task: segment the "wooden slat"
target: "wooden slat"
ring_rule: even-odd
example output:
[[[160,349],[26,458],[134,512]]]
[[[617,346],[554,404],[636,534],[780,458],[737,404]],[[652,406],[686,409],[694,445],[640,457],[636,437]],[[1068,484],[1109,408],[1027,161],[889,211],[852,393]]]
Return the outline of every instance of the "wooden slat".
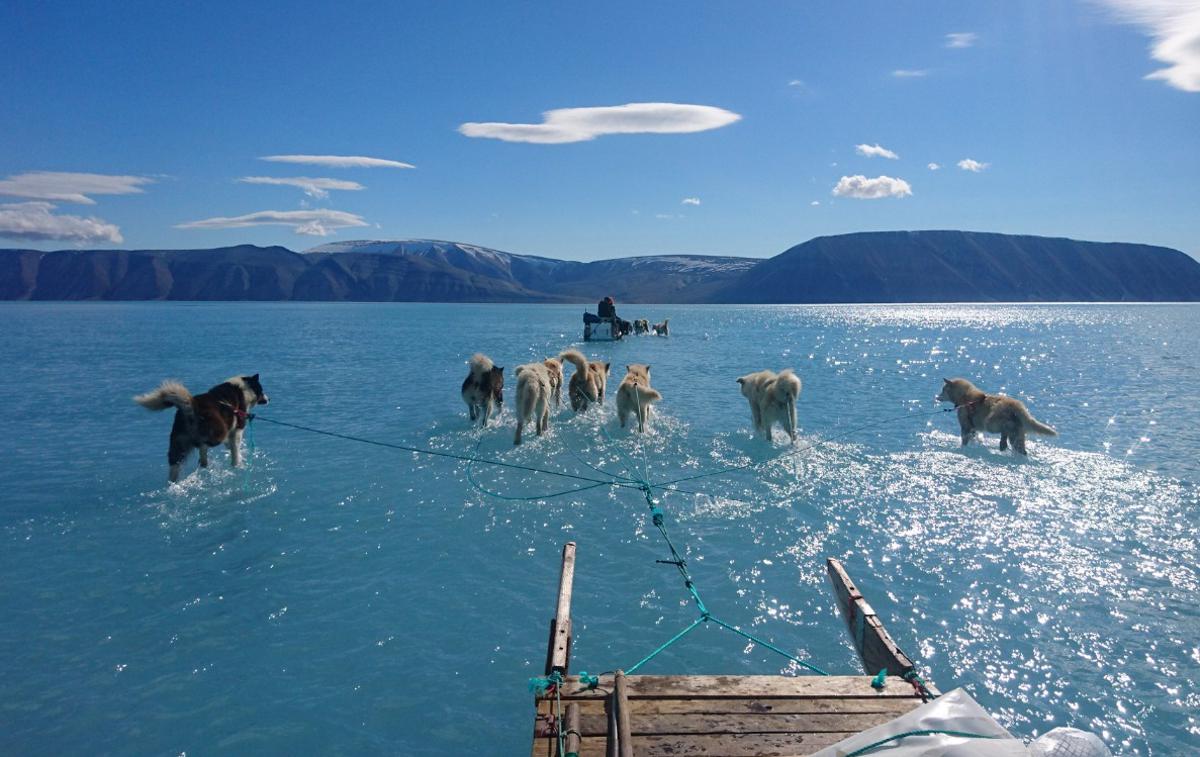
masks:
[[[630,705],[627,690],[627,679],[622,670],[615,672],[613,700],[615,702],[617,733],[617,752],[620,757],[633,757],[634,751],[632,737]],[[609,735],[610,741],[612,736],[610,731]]]
[[[580,748],[582,731],[580,714],[579,709],[579,703],[569,703],[566,708],[566,730],[564,744],[566,754],[578,753]]]
[[[786,734],[840,732],[857,732],[885,723],[897,717],[899,713],[798,714],[747,715],[731,714],[655,714],[647,715],[639,712],[630,716],[630,734],[634,736],[655,735],[776,733]],[[604,714],[580,716],[580,730],[584,736],[603,736],[607,731],[607,718]]]
[[[797,757],[810,754],[855,734],[847,732],[786,735],[781,734],[710,735],[654,736],[634,736],[632,740],[634,753],[638,757],[679,757],[683,755],[690,757]],[[581,743],[580,757],[605,757],[605,746],[603,738],[585,737]],[[536,757],[544,757],[540,752]]]
[[[837,605],[845,621],[853,644],[867,673],[873,675],[884,669],[892,676],[901,676],[913,669],[913,663],[898,647],[839,561],[833,558],[827,558],[827,570]]]
[[[575,571],[576,547],[575,542],[567,542],[563,547],[558,594],[555,618],[552,622],[550,644],[547,657],[546,676],[556,671],[565,675],[568,671],[572,636],[570,610],[573,587],[573,579]]]
[[[918,698],[886,697],[840,697],[823,699],[798,698],[750,699],[703,698],[699,699],[638,699],[637,712],[638,716],[695,714],[699,715],[778,714],[830,714],[885,713],[893,717],[904,713],[922,704]],[[604,699],[579,699],[570,701],[578,705],[581,716],[602,716],[605,711]],[[538,712],[548,714],[553,711],[553,700],[543,699],[538,702]]]
[[[802,676],[798,677],[766,676],[697,675],[693,676],[627,676],[628,694],[630,699],[656,698],[677,699],[719,698],[740,699],[804,698],[813,699],[846,697],[875,699],[887,697],[912,698],[916,696],[910,686],[896,682],[881,691],[871,689],[871,676]],[[566,699],[601,699],[612,691],[613,676],[602,676],[598,688],[591,690],[579,685],[577,676],[568,676],[561,695]]]

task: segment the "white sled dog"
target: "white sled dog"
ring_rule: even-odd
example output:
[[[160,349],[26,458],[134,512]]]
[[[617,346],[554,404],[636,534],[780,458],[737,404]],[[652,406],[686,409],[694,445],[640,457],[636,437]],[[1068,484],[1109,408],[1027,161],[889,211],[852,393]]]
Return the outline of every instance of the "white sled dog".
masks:
[[[571,363],[575,369],[568,387],[568,393],[572,408],[576,412],[586,410],[590,403],[603,404],[608,374],[610,370],[610,363],[595,361],[589,363],[579,350],[566,350],[559,356],[561,360]]]
[[[553,392],[551,373],[544,362],[520,365],[516,370],[516,409],[517,421],[514,445],[521,445],[524,426],[532,419],[535,423],[536,435],[541,436],[548,427],[550,404]]]
[[[1058,436],[1055,429],[1036,420],[1021,401],[1007,396],[986,394],[964,378],[945,379],[938,400],[953,403],[956,408],[960,427],[962,446],[966,446],[977,433],[983,431],[1001,434],[999,449],[1006,450],[1009,442],[1020,455],[1027,455],[1026,432],[1050,436]]]
[[[645,425],[651,410],[651,403],[661,401],[662,395],[650,386],[650,365],[632,364],[627,366],[627,373],[619,386],[616,396],[616,405],[620,426],[624,428],[629,414],[636,415],[638,422],[638,432],[645,432]]]
[[[470,421],[477,421],[481,427],[487,425],[495,406],[503,403],[503,374],[504,368],[495,366],[492,360],[481,353],[477,353],[469,360],[469,372],[461,387],[461,393],[464,403],[468,405]]]
[[[251,376],[236,376],[194,397],[180,382],[164,381],[159,388],[132,398],[136,403],[150,410],[159,411],[174,407],[176,412],[169,439],[168,458],[170,483],[178,480],[182,463],[193,449],[199,449],[200,467],[208,467],[208,448],[224,443],[229,447],[232,467],[240,466],[240,442],[253,407],[268,404],[268,397],[264,392],[257,373]]]
[[[752,415],[752,420],[756,433],[770,440],[773,426],[778,421],[794,443],[797,435],[796,402],[802,387],[800,378],[790,369],[786,369],[777,374],[769,370],[764,370],[748,374],[737,379],[742,393],[748,400]]]

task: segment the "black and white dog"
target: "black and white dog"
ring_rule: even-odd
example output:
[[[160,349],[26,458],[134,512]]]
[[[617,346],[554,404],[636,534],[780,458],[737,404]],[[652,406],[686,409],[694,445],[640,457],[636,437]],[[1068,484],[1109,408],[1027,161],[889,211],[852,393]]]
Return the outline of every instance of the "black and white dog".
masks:
[[[208,449],[224,443],[230,449],[232,465],[236,468],[240,463],[240,443],[251,408],[269,403],[261,385],[258,373],[251,376],[236,376],[194,397],[180,382],[164,381],[159,388],[133,398],[135,402],[153,411],[161,411],[173,406],[177,410],[171,431],[168,451],[169,481],[174,482],[178,480],[182,463],[193,449],[199,449],[200,467],[208,467]]]

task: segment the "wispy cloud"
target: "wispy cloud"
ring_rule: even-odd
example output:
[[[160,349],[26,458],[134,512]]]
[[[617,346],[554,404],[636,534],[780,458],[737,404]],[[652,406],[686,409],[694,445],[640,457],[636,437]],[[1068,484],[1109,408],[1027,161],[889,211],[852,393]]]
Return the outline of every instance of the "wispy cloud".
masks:
[[[859,199],[878,199],[892,197],[899,198],[912,195],[911,186],[904,180],[883,175],[873,178],[868,178],[862,175],[842,176],[832,191],[834,196],[849,197]]]
[[[1143,27],[1154,41],[1151,52],[1153,59],[1169,65],[1149,74],[1145,78],[1165,81],[1169,86],[1188,92],[1200,92],[1200,5],[1186,0],[1098,0],[1111,9],[1119,20]]]
[[[868,157],[881,157],[894,160],[900,158],[896,153],[878,144],[871,145],[865,144],[859,144],[855,147],[857,154]]]
[[[979,173],[983,171],[990,166],[990,163],[982,162],[970,158],[966,158],[957,162],[957,166],[962,170]]]
[[[741,119],[739,114],[713,106],[667,103],[632,103],[614,106],[555,109],[543,113],[543,122],[538,124],[492,122],[480,123],[469,122],[459,126],[458,131],[468,137],[491,138],[507,141],[546,144],[560,144],[592,140],[600,136],[616,134],[653,133],[657,134],[698,132],[724,127]]]
[[[949,33],[945,35],[945,47],[952,48],[967,48],[973,46],[979,36],[973,32],[957,32],[955,33]]]
[[[815,207],[820,205],[820,202],[816,200],[810,202],[810,206],[811,206]]]
[[[71,215],[59,215],[52,212],[56,206],[51,203],[36,201],[0,205],[0,237],[14,239],[35,241],[58,240],[80,244],[93,243],[121,243],[123,239],[118,226],[94,217],[83,217]]]
[[[371,157],[359,156],[313,155],[296,154],[294,155],[275,155],[259,157],[263,161],[313,165],[336,168],[377,168],[382,167],[408,169],[416,168],[411,164],[394,160]]]
[[[697,197],[687,197],[682,200],[680,204],[687,205],[697,206],[701,205],[701,200]]]
[[[932,171],[940,170],[941,165],[935,162],[931,162],[927,164],[927,168]]]
[[[302,189],[306,195],[318,199],[327,199],[331,190],[358,191],[366,188],[358,182],[329,178],[291,177],[275,177],[249,176],[239,178],[237,182],[252,184],[290,186]]]
[[[929,71],[926,69],[896,69],[891,72],[891,76],[898,78],[915,78],[928,76]]]
[[[111,175],[88,173],[36,171],[9,176],[0,182],[0,195],[12,196],[33,199],[92,205],[96,202],[88,195],[118,195],[142,193],[141,185],[153,183],[153,179],[141,176]]]
[[[235,217],[217,217],[179,224],[176,228],[187,229],[218,229],[241,228],[268,225],[290,226],[298,234],[320,236],[326,236],[343,228],[363,227],[369,225],[361,216],[343,211],[317,209],[313,210],[285,211],[266,210]]]

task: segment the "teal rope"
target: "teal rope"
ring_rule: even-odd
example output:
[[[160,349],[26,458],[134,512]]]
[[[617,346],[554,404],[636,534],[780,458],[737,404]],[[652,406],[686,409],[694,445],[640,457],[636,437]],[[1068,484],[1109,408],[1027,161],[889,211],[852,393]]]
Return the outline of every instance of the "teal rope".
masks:
[[[885,744],[911,736],[942,735],[948,735],[954,737],[980,739],[993,739],[1002,738],[999,736],[949,730],[933,729],[925,729],[906,732],[889,737],[873,743],[848,754],[844,757],[857,757],[865,754]]]
[[[594,484],[576,487],[548,493],[530,496],[512,496],[487,488],[478,481],[473,474],[472,467],[474,460],[472,459],[466,465],[466,474],[469,482],[479,491],[490,496],[507,501],[536,501],[574,494],[580,492],[605,486],[619,485],[619,481],[606,482],[602,481]],[[475,449],[476,454],[483,442],[482,436],[477,443]]]
[[[823,670],[794,656],[789,653],[770,643],[758,638],[715,617],[709,617],[711,621],[755,643],[765,647],[806,668],[821,675],[829,676],[830,674]]]
[[[614,485],[638,488],[632,484],[616,483],[574,474],[495,460],[408,446],[337,433],[255,415],[258,420],[269,423],[331,437],[392,449],[426,455],[442,457],[528,471],[604,485]]]
[[[705,617],[702,616],[697,618],[684,629],[629,668],[626,672],[627,675],[632,674],[663,651],[681,639],[692,630],[705,621]]]

